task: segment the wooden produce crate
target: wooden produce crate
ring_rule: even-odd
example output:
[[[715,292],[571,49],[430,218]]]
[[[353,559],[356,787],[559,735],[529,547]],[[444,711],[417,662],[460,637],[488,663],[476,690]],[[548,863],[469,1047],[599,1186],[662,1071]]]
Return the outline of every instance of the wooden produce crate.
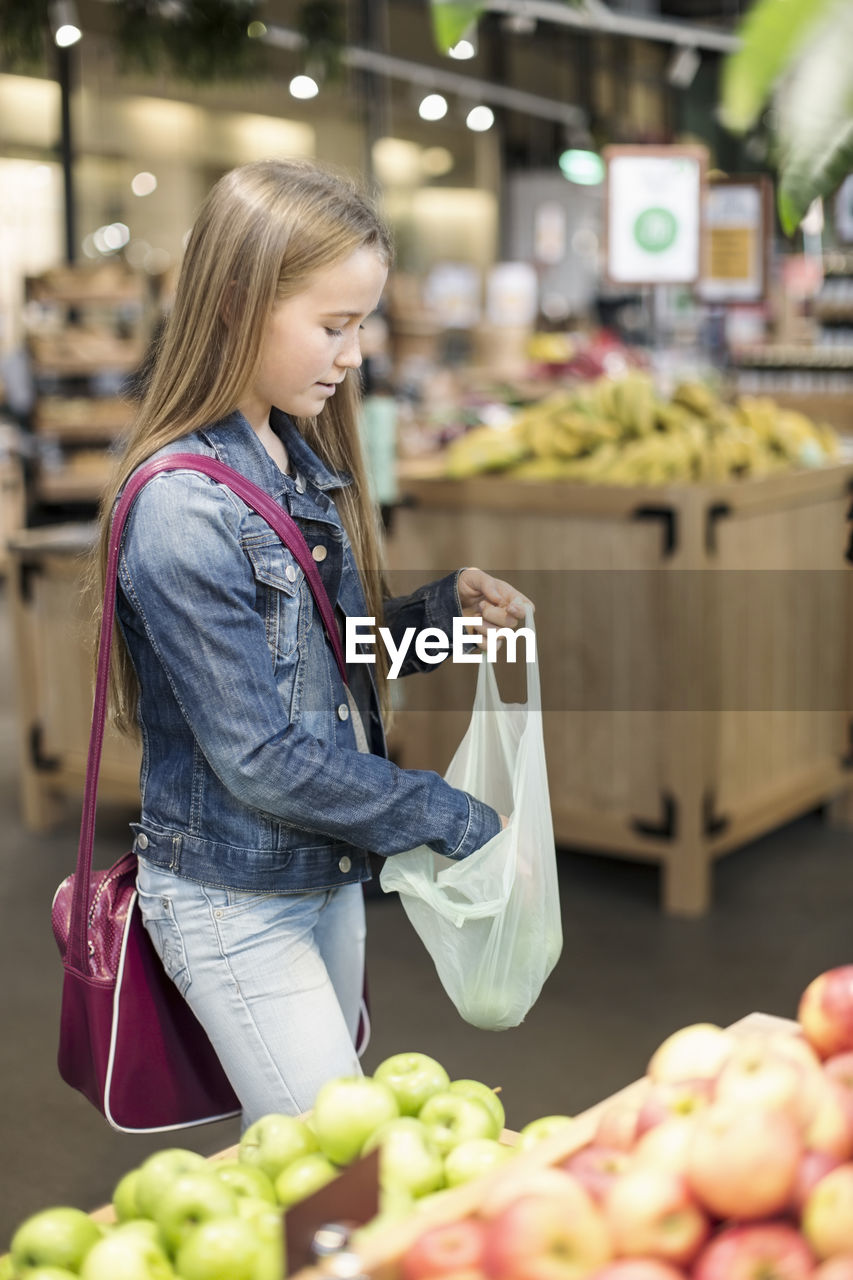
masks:
[[[31,830],[46,830],[67,815],[69,803],[79,808],[84,788],[94,682],[90,634],[92,603],[83,588],[85,559],[94,539],[94,525],[79,523],[23,530],[9,542],[9,587],[18,695],[18,731],[21,802],[24,822]],[[140,748],[107,724],[101,765],[99,797],[137,806]]]
[[[710,905],[713,860],[784,822],[850,792],[853,622],[846,524],[853,464],[760,479],[654,488],[600,487],[483,476],[460,481],[405,477],[388,544],[389,584],[394,595],[461,565],[475,564],[508,580],[534,599],[543,697],[545,742],[557,844],[658,862],[662,871],[662,900],[667,912],[697,916]],[[468,723],[476,668],[448,664],[393,687],[400,709],[391,741],[403,766],[444,770]],[[508,696],[524,696],[515,669]]]

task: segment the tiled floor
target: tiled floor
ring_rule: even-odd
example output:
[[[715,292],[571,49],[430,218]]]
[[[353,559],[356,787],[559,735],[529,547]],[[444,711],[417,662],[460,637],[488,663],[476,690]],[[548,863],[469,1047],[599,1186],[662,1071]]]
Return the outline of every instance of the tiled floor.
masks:
[[[640,1075],[653,1048],[671,1030],[694,1020],[729,1022],[754,1009],[792,1016],[802,987],[821,969],[853,959],[853,833],[833,829],[814,814],[726,858],[716,869],[713,910],[699,921],[664,918],[658,906],[655,868],[561,851],[561,893],[565,940],[563,954],[538,1003],[521,1028],[497,1034],[478,1031],[459,1020],[396,899],[368,897],[368,958],[375,1034],[363,1064],[368,1071],[390,1052],[416,1047],[441,1059],[453,1076],[473,1076],[502,1087],[509,1125],[518,1127],[538,1114],[577,1111]],[[73,866],[77,834],[75,817],[47,836],[34,836],[22,827],[18,802],[14,742],[14,686],[5,602],[0,594],[0,808],[3,873],[0,882],[0,971],[3,975],[0,1041],[0,1253],[23,1215],[56,1202],[90,1208],[106,1200],[119,1176],[154,1148],[183,1144],[208,1154],[237,1140],[236,1122],[146,1138],[117,1134],[58,1078],[55,1062],[61,971],[50,928],[50,903],[57,883]],[[102,866],[125,849],[129,814],[108,812],[101,817],[97,836]]]

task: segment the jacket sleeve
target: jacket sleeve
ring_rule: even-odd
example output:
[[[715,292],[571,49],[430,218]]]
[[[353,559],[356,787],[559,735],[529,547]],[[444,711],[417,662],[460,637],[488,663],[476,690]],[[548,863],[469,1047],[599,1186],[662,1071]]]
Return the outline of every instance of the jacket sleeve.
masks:
[[[451,637],[454,617],[463,615],[457,588],[458,578],[463,569],[459,569],[438,579],[428,583],[405,596],[385,598],[383,612],[383,623],[390,631],[395,644],[399,644],[407,628],[415,628],[416,633],[428,627],[438,628]],[[433,670],[440,662],[424,662],[416,655],[414,644],[410,644],[399,672],[402,676]]]
[[[386,856],[425,844],[446,857],[460,859],[475,851],[500,831],[500,817],[491,807],[446,783],[436,772],[401,769],[388,760],[316,738],[291,721],[276,682],[263,619],[255,607],[256,581],[239,539],[243,508],[228,490],[196,474],[177,472],[155,478],[140,494],[129,517],[119,567],[120,585],[203,755],[226,787],[243,803],[300,829],[319,832]]]

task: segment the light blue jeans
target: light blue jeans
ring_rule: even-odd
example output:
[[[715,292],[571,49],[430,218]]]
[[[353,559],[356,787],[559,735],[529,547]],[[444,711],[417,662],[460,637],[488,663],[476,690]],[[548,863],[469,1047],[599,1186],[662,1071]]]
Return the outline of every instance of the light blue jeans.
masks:
[[[354,1043],[358,1027],[362,993],[365,943],[365,915],[362,888],[357,884],[302,894],[251,893],[210,887],[169,873],[139,858],[137,885],[142,918],[165,968],[207,1032],[243,1109],[243,1127],[269,1112],[295,1114],[311,1109],[318,1089],[328,1078],[362,1073]]]

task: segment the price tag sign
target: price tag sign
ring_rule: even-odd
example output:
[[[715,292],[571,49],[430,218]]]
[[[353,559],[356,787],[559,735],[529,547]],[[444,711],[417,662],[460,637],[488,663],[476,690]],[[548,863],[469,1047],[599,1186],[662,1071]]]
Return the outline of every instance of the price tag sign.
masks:
[[[764,177],[727,179],[711,182],[705,195],[706,267],[699,289],[702,299],[709,302],[756,302],[765,296],[767,284],[767,261],[770,231],[770,184]]]
[[[665,147],[628,146],[606,148],[604,155],[607,168],[606,191],[607,273],[611,283],[627,285],[686,284],[697,282],[701,274],[703,206],[707,152],[703,147]]]

